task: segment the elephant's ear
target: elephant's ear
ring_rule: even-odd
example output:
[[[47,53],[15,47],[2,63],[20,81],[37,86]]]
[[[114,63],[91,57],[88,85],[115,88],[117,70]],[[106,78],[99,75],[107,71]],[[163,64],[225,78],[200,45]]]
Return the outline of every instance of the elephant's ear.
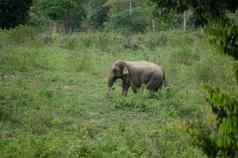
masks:
[[[123,75],[128,75],[129,73],[128,68],[125,66],[123,69]]]

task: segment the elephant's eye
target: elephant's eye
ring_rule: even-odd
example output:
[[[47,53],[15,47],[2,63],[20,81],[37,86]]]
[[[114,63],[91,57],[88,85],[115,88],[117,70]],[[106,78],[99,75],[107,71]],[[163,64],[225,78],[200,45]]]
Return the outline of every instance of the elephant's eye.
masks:
[[[115,73],[118,71],[115,67],[113,70],[114,74]]]

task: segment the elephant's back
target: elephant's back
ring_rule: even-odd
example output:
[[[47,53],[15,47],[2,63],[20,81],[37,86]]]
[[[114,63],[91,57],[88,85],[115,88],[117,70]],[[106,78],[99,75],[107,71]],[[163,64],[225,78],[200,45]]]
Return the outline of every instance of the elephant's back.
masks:
[[[148,73],[149,72],[153,72],[157,71],[155,72],[161,72],[162,74],[162,69],[163,69],[160,65],[153,63],[141,60],[142,61],[128,61],[127,63],[136,70],[142,72],[144,71]]]

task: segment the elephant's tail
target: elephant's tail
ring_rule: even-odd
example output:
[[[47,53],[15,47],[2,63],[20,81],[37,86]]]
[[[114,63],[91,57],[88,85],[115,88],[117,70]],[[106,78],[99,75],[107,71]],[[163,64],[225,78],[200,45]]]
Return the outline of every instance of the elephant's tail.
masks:
[[[163,86],[166,87],[168,86],[168,83],[165,77],[165,76],[164,74],[163,81]]]
[[[166,79],[166,76],[164,68],[162,68],[163,76],[163,82],[162,83],[164,87],[167,87],[168,85],[168,83]]]

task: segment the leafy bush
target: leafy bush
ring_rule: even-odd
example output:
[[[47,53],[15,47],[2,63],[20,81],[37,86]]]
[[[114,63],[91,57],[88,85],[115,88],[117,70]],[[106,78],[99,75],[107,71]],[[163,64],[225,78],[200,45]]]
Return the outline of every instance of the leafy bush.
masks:
[[[113,14],[109,19],[109,22],[106,23],[107,30],[112,30],[120,32],[145,32],[147,28],[150,23],[150,19],[147,17],[151,15],[150,14],[145,8],[144,8],[139,7],[135,8],[131,11],[128,9],[122,11],[118,13]]]
[[[238,127],[238,105],[237,94],[233,92],[234,93],[221,92],[221,90],[217,88],[209,87],[211,86],[206,86],[206,88],[209,94],[208,98],[207,98],[212,110],[212,111],[216,116],[216,130],[212,133],[210,137],[211,141],[215,144],[216,155],[222,157],[227,157],[236,158],[238,155],[237,151],[238,151],[237,139]]]
[[[0,30],[1,35],[3,35],[0,44],[0,48],[1,46],[1,42],[2,43],[6,45],[2,45],[3,46],[9,46],[22,45],[26,45],[28,44],[32,46],[33,47],[39,47],[43,45],[43,42],[40,37],[39,39],[38,33],[33,29],[33,27],[26,25],[18,25],[20,26],[16,26],[14,29],[6,30]]]
[[[209,112],[206,119],[197,121],[197,122],[193,121],[191,127],[188,128],[188,132],[192,135],[194,144],[197,145],[203,149],[209,157],[215,157],[213,158],[219,157],[224,158],[222,157],[237,158],[237,141],[236,139],[238,131],[237,120],[237,105],[236,92],[234,95],[234,89],[232,93],[227,90],[227,91],[207,85],[205,85],[204,88],[208,93],[207,100],[210,106]]]
[[[25,41],[29,41],[34,39],[35,35],[34,37],[34,33],[31,27],[22,25],[19,26],[14,29],[12,29],[8,32],[10,40],[12,40],[16,42],[17,43],[24,43]]]
[[[238,38],[237,40],[238,34],[238,26],[236,25],[232,25],[224,26],[220,24],[215,24],[208,28],[209,38],[210,42],[221,51],[219,52],[224,53],[230,55],[237,59],[238,59]]]
[[[0,49],[1,49],[8,46],[9,44],[9,42],[12,42],[8,39],[8,35],[6,31],[0,30]]]

